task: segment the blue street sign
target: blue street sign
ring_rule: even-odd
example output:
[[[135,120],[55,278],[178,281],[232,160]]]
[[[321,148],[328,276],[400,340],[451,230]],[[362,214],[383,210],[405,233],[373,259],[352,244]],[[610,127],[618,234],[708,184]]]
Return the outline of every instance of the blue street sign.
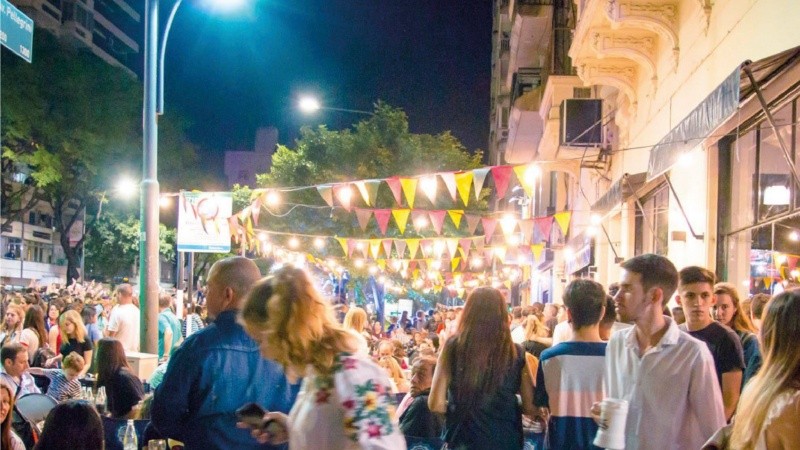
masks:
[[[34,24],[33,20],[29,18],[7,0],[0,0],[0,44],[30,63],[32,59],[33,36]]]

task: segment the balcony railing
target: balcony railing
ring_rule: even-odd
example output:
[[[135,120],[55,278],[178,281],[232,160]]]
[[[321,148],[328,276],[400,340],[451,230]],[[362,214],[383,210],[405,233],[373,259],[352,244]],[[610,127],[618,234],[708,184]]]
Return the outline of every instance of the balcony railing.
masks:
[[[512,80],[511,105],[513,106],[517,99],[526,93],[542,85],[541,68],[520,68],[513,75]]]

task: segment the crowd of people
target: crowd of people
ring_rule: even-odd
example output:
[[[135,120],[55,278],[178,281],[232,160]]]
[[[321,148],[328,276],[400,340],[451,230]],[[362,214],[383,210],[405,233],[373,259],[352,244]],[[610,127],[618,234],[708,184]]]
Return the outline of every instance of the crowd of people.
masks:
[[[130,285],[122,284],[109,294],[96,287],[6,293],[2,303],[0,410],[0,442],[5,449],[103,448],[103,419],[148,418],[146,436],[180,442],[186,449],[259,449],[286,446],[292,449],[402,449],[420,440],[457,449],[522,449],[526,433],[538,433],[550,449],[593,449],[598,431],[609,428],[603,408],[609,399],[627,402],[623,441],[626,449],[799,449],[800,445],[800,353],[794,344],[800,339],[800,290],[788,290],[773,297],[762,293],[743,299],[734,285],[718,282],[714,273],[696,265],[679,270],[666,258],[648,253],[623,262],[621,280],[607,287],[588,279],[573,280],[565,288],[561,304],[539,303],[509,309],[504,293],[492,287],[473,288],[463,307],[430,309],[392,315],[386,324],[357,305],[334,309],[305,270],[285,265],[264,278],[252,261],[238,256],[219,261],[209,269],[204,304],[175,305],[179,300],[166,293],[159,298],[159,366],[149,380],[138,379],[125,355],[139,350],[139,311]],[[15,410],[15,401],[29,393],[44,392],[60,403],[49,414],[40,432]],[[105,392],[102,408],[79,400],[85,380]]]

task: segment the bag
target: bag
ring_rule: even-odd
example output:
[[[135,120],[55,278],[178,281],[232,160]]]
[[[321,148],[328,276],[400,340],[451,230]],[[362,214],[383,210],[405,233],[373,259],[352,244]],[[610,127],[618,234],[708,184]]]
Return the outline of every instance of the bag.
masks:
[[[25,446],[25,448],[29,450],[33,448],[38,440],[38,435],[35,426],[21,416],[15,406],[12,417],[12,428],[18,437],[21,439]]]
[[[55,353],[47,346],[38,348],[34,355],[30,365],[31,367],[35,367],[44,368],[47,360],[55,356]]]

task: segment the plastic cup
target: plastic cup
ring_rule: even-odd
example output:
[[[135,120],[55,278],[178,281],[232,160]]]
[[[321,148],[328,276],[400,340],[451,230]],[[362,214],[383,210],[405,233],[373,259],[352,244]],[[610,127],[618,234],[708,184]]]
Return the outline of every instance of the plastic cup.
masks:
[[[620,450],[625,448],[625,432],[628,409],[628,402],[624,400],[608,398],[600,402],[600,421],[601,423],[594,441],[594,445],[607,449]]]
[[[148,450],[166,450],[167,446],[167,444],[166,440],[160,439],[153,439],[148,442]]]

